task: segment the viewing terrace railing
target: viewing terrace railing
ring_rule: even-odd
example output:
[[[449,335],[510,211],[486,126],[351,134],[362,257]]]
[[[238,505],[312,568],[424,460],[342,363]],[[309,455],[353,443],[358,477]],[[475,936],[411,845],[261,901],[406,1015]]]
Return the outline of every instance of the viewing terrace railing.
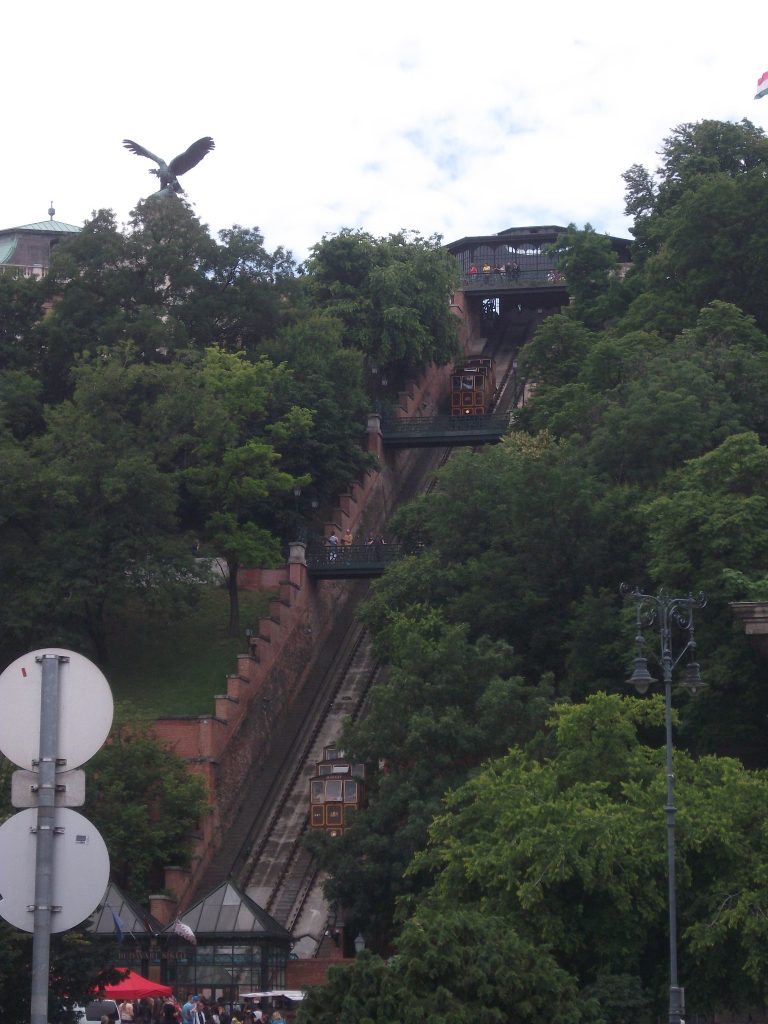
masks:
[[[535,288],[558,288],[563,289],[567,287],[566,279],[559,271],[551,270],[544,273],[540,270],[536,271],[522,270],[519,274],[493,273],[484,274],[480,270],[476,275],[464,274],[461,278],[461,289],[467,291],[494,288],[528,289]]]
[[[41,279],[47,274],[48,268],[39,264],[30,266],[17,265],[13,264],[0,264],[0,273],[10,276]]]
[[[387,566],[400,557],[401,551],[399,545],[383,543],[342,545],[334,547],[326,543],[322,544],[313,543],[308,548],[305,556],[308,571],[311,577],[323,579],[369,577],[377,576],[384,572]]]
[[[381,426],[384,445],[392,447],[415,447],[473,445],[498,442],[509,428],[509,413],[492,413],[491,414],[458,416],[442,415],[427,417],[383,418]]]

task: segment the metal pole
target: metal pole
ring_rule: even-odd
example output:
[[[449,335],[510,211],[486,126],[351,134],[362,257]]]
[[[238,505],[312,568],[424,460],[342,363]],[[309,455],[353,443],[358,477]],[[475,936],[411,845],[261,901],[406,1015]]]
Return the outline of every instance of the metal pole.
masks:
[[[670,1024],[680,1024],[682,1016],[681,993],[678,983],[676,901],[675,834],[676,809],[674,799],[673,749],[672,724],[672,668],[671,635],[667,606],[660,603],[661,615],[661,648],[665,696],[666,762],[667,790],[666,816],[668,867],[669,956],[670,972],[669,1004],[668,1019]]]
[[[50,954],[51,919],[53,891],[53,848],[55,817],[56,760],[58,753],[59,698],[59,666],[68,658],[52,654],[44,654],[40,658],[42,665],[40,734],[38,770],[38,807],[36,837],[35,890],[33,907],[34,917],[32,963],[31,1012],[30,1024],[47,1024]]]
[[[696,599],[690,594],[686,597],[671,597],[660,591],[655,597],[623,584],[620,591],[625,594],[630,593],[635,601],[638,654],[630,681],[642,695],[654,680],[648,671],[644,650],[643,625],[653,625],[658,619],[660,631],[660,664],[662,668],[665,693],[666,771],[667,782],[666,813],[668,873],[669,950],[670,978],[668,1024],[681,1024],[684,1011],[684,990],[678,984],[677,940],[675,820],[672,719],[672,676],[674,668],[686,653],[694,654],[696,647],[693,637],[693,610],[695,606],[702,608],[706,606],[706,596],[701,592]],[[698,670],[698,663],[692,659],[687,666],[684,686],[694,697],[705,687]],[[672,648],[672,635],[673,625],[689,635],[676,657]]]

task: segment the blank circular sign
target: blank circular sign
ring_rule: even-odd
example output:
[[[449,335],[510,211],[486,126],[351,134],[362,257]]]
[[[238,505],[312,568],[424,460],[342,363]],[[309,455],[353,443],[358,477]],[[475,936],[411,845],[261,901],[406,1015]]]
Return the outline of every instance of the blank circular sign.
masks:
[[[108,736],[112,722],[114,707],[110,687],[103,673],[89,660],[77,653],[57,648],[49,648],[28,653],[17,659],[0,676],[0,752],[22,769],[32,769],[39,755],[42,675],[42,664],[38,659],[45,655],[56,655],[69,659],[59,663],[59,721],[57,757],[65,760],[60,769],[71,770],[81,765],[98,751]]]
[[[74,927],[89,917],[105,895],[109,880],[109,857],[104,841],[95,826],[83,816],[69,808],[57,807],[54,812],[56,833],[53,838],[52,907],[61,908],[51,911],[51,932],[60,932]],[[26,809],[15,814],[0,826],[0,915],[14,927],[30,932],[34,931],[34,912],[30,909],[34,904],[36,860],[36,839],[37,809]]]

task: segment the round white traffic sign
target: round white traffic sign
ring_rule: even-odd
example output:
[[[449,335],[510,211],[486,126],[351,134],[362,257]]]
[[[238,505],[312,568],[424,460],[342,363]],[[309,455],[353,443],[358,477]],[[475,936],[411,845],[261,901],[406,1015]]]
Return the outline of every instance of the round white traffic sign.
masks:
[[[91,915],[106,892],[109,880],[109,857],[104,841],[95,826],[83,816],[69,808],[57,807],[54,814],[56,832],[53,839],[52,907],[59,907],[50,914],[51,932],[60,932],[76,926]],[[30,932],[34,931],[34,898],[35,890],[37,809],[26,809],[15,814],[0,826],[0,916],[16,928]]]
[[[31,769],[39,756],[40,737],[42,664],[37,659],[43,655],[59,655],[69,659],[59,664],[58,757],[66,760],[61,769],[71,770],[81,765],[98,751],[108,736],[114,712],[113,698],[108,682],[97,666],[80,654],[57,648],[49,648],[25,654],[10,665],[0,676],[0,751],[20,768]]]

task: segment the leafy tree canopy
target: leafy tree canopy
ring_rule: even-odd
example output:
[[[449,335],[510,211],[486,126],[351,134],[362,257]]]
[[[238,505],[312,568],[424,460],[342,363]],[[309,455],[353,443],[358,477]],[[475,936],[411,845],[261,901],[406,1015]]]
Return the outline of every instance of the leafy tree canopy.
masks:
[[[519,750],[494,763],[449,798],[446,813],[430,828],[430,849],[417,860],[414,870],[433,872],[433,887],[420,897],[411,925],[418,923],[422,911],[450,913],[457,905],[492,917],[503,915],[509,926],[537,949],[549,952],[582,992],[597,993],[603,976],[633,976],[643,993],[660,1012],[666,998],[667,968],[663,931],[666,905],[665,848],[662,825],[665,789],[661,696],[641,701],[597,694],[579,706],[560,706],[554,710],[552,743],[545,761]],[[765,920],[752,912],[766,900],[762,880],[767,849],[765,828],[755,823],[768,781],[765,772],[748,772],[735,761],[708,757],[696,762],[678,751],[675,769],[678,812],[678,883],[682,984],[686,984],[689,1013],[716,1005],[741,1007],[763,1003],[766,978],[762,955]],[[603,1008],[604,1019],[624,1019],[619,1007]],[[656,733],[659,746],[651,747],[639,738]]]
[[[144,903],[149,894],[163,884],[163,869],[170,864],[186,865],[189,860],[189,838],[207,810],[204,779],[189,772],[183,760],[157,741],[152,732],[150,723],[138,720],[132,711],[118,708],[115,725],[108,741],[89,763],[87,797],[83,812],[99,829],[110,853],[111,877],[123,891]]]
[[[387,368],[397,379],[432,362],[443,364],[457,356],[458,323],[448,307],[448,296],[456,287],[458,271],[455,259],[442,246],[439,237],[424,238],[416,233],[403,231],[378,240],[366,232],[346,229],[335,236],[327,237],[314,246],[307,265],[309,284],[320,307],[338,318],[344,324],[344,343],[364,353],[370,367]]]

